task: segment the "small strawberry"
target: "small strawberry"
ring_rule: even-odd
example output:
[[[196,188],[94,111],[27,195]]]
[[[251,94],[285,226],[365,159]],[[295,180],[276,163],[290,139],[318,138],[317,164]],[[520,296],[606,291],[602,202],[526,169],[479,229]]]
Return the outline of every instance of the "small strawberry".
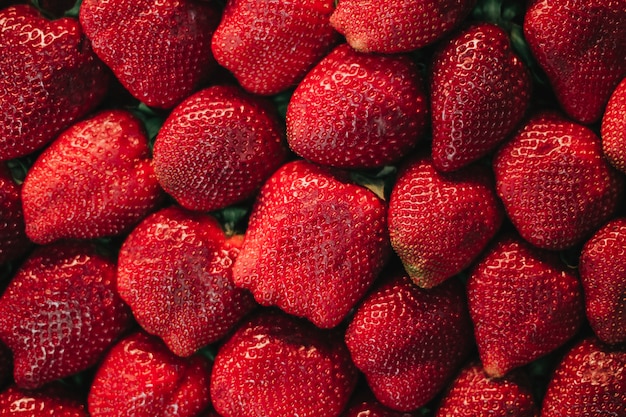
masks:
[[[474,327],[475,338],[485,371],[490,377],[502,377],[513,369],[527,364],[561,346],[576,334],[583,322],[584,309],[581,285],[576,275],[560,262],[557,254],[532,247],[517,236],[504,235],[481,258],[471,273],[467,286],[469,307]]]
[[[106,110],[86,120],[77,123],[62,133],[38,158],[27,174],[22,190],[22,197],[27,236],[38,244],[46,244],[61,238],[77,238],[84,239],[116,235],[127,231],[157,206],[163,194],[157,182],[150,158],[147,138],[140,121],[124,110]]]
[[[54,139],[59,132],[68,127],[76,120],[93,110],[105,96],[110,76],[104,65],[93,52],[77,20],[72,18],[64,18],[51,21],[45,18],[31,5],[17,5],[0,10],[0,67],[0,155],[0,160],[6,160],[26,155],[38,150]]]
[[[362,52],[372,52],[393,53],[406,52],[421,48],[439,39],[459,24],[471,12],[476,0],[393,0],[380,2],[367,0],[340,0],[330,20],[334,28],[346,37],[348,43],[355,49]]]
[[[88,409],[91,417],[164,417],[168,416],[187,417],[196,417],[210,405],[210,361],[198,353],[188,358],[181,358],[171,353],[159,339],[141,332],[136,332],[126,337],[115,345],[108,353],[96,371],[88,396]]]
[[[60,382],[54,382],[46,386],[37,390],[26,390],[13,385],[0,392],[0,416],[27,417],[47,417],[51,416],[60,417],[88,417],[86,405],[67,387]]]
[[[626,3],[622,0],[609,1],[603,0],[533,0],[528,6],[524,21],[524,34],[533,55],[545,72],[563,109],[570,117],[584,124],[592,123],[599,119],[611,94],[620,81],[626,76]]]
[[[504,217],[504,211],[495,193],[493,175],[487,167],[475,165],[450,173],[439,173],[430,158],[424,155],[418,155],[405,163],[392,190],[389,205],[388,221],[391,245],[402,261],[408,274],[416,285],[427,288],[435,286],[466,268],[483,250],[499,229]]]
[[[299,416],[316,416],[335,417],[340,415],[348,402],[357,380],[357,371],[351,361],[340,332],[332,330],[321,330],[306,322],[280,312],[270,310],[254,316],[242,324],[217,352],[211,378],[211,399],[216,410],[222,417],[249,416],[280,417]]]
[[[31,248],[32,243],[28,238],[25,231],[25,225],[20,194],[21,190],[21,186],[14,181],[6,164],[0,161],[0,220],[0,257],[0,265],[18,258],[26,253]]]
[[[175,108],[158,132],[154,146],[155,171],[159,182],[166,192],[173,196],[181,206],[193,210],[207,211],[219,209],[252,197],[264,182],[283,162],[287,155],[284,140],[284,129],[265,103],[233,86],[212,86],[201,91],[188,98]]]
[[[242,87],[249,92],[262,95],[273,95],[296,85],[314,64],[326,54],[339,39],[338,35],[330,25],[329,18],[334,9],[334,0],[311,0],[307,1],[281,0],[228,0],[221,21],[212,38],[212,51],[218,63],[232,72]]]
[[[189,0],[170,0],[156,2],[152,0],[83,0],[80,10],[80,22],[93,45],[93,49],[131,94],[145,104],[159,108],[171,108],[188,96],[207,80],[216,65],[211,52],[211,38],[219,22],[219,13],[216,7],[209,2]]]
[[[607,104],[601,123],[601,138],[603,153],[612,165],[621,172],[626,173],[626,78],[624,78],[616,88],[612,94]]]
[[[380,55],[357,53],[345,43],[337,47],[312,69],[294,91],[287,108],[287,138],[290,148],[297,154],[316,163],[343,168],[373,168],[394,162],[411,151],[426,132],[428,110],[426,93],[417,66],[407,55]]]
[[[580,243],[611,217],[618,206],[623,192],[624,178],[608,164],[602,153],[600,139],[587,127],[570,121],[559,114],[545,112],[534,115],[515,135],[498,150],[493,164],[496,180],[496,190],[503,202],[508,216],[522,237],[537,247],[556,250],[568,248]]]
[[[413,285],[408,275],[393,275],[369,294],[359,306],[345,334],[346,343],[356,366],[363,372],[369,385],[376,397],[383,405],[398,411],[410,411],[422,406],[434,398],[457,372],[473,347],[472,340],[471,323],[467,309],[463,284],[456,280],[449,280],[433,289],[425,290]]]
[[[116,268],[112,261],[98,254],[92,246],[83,242],[61,242],[53,245],[38,247],[20,267],[0,299],[0,338],[13,351],[15,383],[22,388],[37,388],[50,381],[72,375],[94,365],[103,353],[129,324],[130,312],[116,292]]]
[[[453,171],[476,161],[496,148],[513,130],[521,120],[529,105],[531,85],[530,76],[524,65],[512,49],[507,33],[496,25],[488,23],[479,23],[461,31],[445,44],[434,60],[431,77],[432,143],[432,156],[435,167],[442,171]]]
[[[298,159],[283,165],[264,185],[252,211],[242,248],[233,266],[233,278],[236,285],[250,290],[258,303],[265,306],[274,305],[293,315],[307,318],[319,327],[328,328],[338,325],[368,289],[381,270],[390,251],[386,223],[386,208],[383,201],[370,191],[344,178],[338,173]]]

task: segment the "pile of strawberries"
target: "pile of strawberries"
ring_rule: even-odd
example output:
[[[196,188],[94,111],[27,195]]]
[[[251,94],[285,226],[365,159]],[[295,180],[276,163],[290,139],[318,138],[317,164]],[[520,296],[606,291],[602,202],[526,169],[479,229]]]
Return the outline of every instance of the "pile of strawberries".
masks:
[[[515,416],[519,417],[626,416],[626,0],[227,0],[43,0],[0,2],[0,416],[137,417],[286,417]]]

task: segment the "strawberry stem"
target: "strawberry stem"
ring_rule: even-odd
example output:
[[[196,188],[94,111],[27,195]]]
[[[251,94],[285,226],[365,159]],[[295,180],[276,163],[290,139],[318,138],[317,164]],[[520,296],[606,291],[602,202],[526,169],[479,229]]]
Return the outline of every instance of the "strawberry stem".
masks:
[[[391,190],[396,178],[397,168],[393,166],[386,166],[374,173],[366,172],[350,171],[350,177],[355,183],[368,189],[371,191],[384,201],[388,201],[390,196]]]
[[[82,0],[77,0],[73,7],[64,13],[64,17],[67,17],[78,18],[81,4],[82,4]]]
[[[250,211],[249,207],[243,206],[230,206],[211,214],[219,221],[226,235],[230,237],[244,232],[247,224],[247,217]]]

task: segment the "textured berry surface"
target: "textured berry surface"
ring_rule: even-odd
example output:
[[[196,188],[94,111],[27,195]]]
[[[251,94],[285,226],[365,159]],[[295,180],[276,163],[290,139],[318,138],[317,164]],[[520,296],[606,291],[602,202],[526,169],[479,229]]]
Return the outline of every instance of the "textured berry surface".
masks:
[[[612,165],[623,173],[626,173],[626,78],[624,78],[616,88],[612,94],[607,105],[602,119],[601,128],[601,137],[603,153]]]
[[[4,163],[0,162],[0,219],[3,219],[0,223],[0,265],[10,261],[14,260],[27,252],[32,245],[26,234],[22,206],[22,201],[20,196],[21,190],[21,186],[15,183],[8,168]]]
[[[13,384],[0,393],[0,416],[35,417],[88,417],[86,405],[81,402],[80,397],[70,392],[70,390],[61,383],[55,382],[37,391],[21,389]]]

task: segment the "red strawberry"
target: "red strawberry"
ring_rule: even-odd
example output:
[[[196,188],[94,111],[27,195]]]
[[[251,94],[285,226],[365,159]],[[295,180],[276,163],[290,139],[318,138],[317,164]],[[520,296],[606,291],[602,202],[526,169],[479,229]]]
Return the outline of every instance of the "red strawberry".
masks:
[[[339,416],[348,401],[357,381],[357,373],[339,332],[321,330],[306,322],[280,312],[270,310],[254,316],[241,325],[218,351],[211,376],[211,398],[217,412],[223,417],[250,416],[278,417],[299,416]]]
[[[626,3],[622,0],[611,1],[599,0],[533,0],[527,9],[524,22],[524,33],[532,53],[549,78],[553,90],[563,109],[570,117],[585,124],[597,121],[600,117],[611,94],[617,85],[626,75]]]
[[[626,350],[607,347],[594,338],[589,338],[580,342],[569,351],[562,360],[555,371],[549,384],[542,406],[541,417],[582,416],[588,417],[621,416],[626,416]]]
[[[211,53],[211,38],[219,21],[219,13],[214,5],[208,2],[188,0],[173,0],[156,2],[152,0],[83,0],[80,10],[80,21],[96,52],[133,96],[148,105],[160,108],[171,108],[188,96],[204,82],[214,69],[215,63]]]
[[[579,266],[580,276],[584,290],[587,317],[592,328],[599,339],[606,343],[626,343],[626,218],[617,218],[610,221],[597,232],[592,237],[584,246],[580,258]]]
[[[21,199],[20,195],[21,187],[15,183],[8,168],[5,163],[0,162],[0,220],[0,257],[0,265],[18,258],[26,253],[31,248],[32,243],[26,235]]]
[[[283,130],[276,117],[263,102],[245,93],[233,86],[213,86],[194,94],[174,109],[159,131],[154,146],[154,159],[156,175],[161,186],[185,208],[204,211],[216,210],[250,198],[256,193],[264,181],[282,164],[286,157],[286,149]]]
[[[603,152],[606,157],[613,166],[622,172],[626,174],[626,78],[624,78],[614,91],[611,96],[608,102],[602,119],[601,128],[601,139]]]
[[[496,180],[496,189],[512,222],[524,239],[537,247],[556,250],[570,247],[583,241],[613,215],[621,198],[624,180],[607,162],[602,154],[600,139],[587,127],[570,121],[556,113],[539,113],[527,122],[514,137],[499,149],[493,164]]]
[[[107,90],[109,75],[105,67],[93,52],[76,19],[64,18],[51,21],[43,17],[34,7],[27,5],[17,5],[0,10],[0,48],[4,51],[0,56],[0,130],[0,160],[6,160],[26,155],[41,148],[52,140],[58,133],[89,112],[103,99]]]
[[[189,356],[203,346],[221,339],[255,304],[251,295],[246,291],[236,288],[232,280],[232,265],[241,247],[242,236],[226,237],[217,221],[212,217],[204,214],[188,212],[177,207],[171,207],[162,210],[145,219],[126,239],[120,251],[118,262],[118,291],[131,308],[136,319],[145,330],[162,338],[171,351],[180,356]]]
[[[453,171],[476,161],[496,148],[513,130],[523,117],[529,104],[531,85],[530,75],[512,49],[507,33],[497,26],[489,23],[480,23],[463,30],[446,43],[435,59],[431,76],[432,138],[432,156],[435,167],[442,171]]]
[[[287,1],[265,0],[229,0],[226,5],[221,21],[212,39],[212,50],[217,62],[232,72],[243,88],[252,93],[264,95],[273,95],[296,85],[313,65],[327,53],[338,40],[339,36],[330,25],[329,18],[334,9],[334,0]]]
[[[346,412],[342,414],[342,417],[416,417],[420,415],[416,412],[408,412],[396,411],[384,406],[367,390],[364,394],[363,390],[357,394],[351,401]]]
[[[387,56],[357,53],[345,43],[336,48],[309,72],[293,93],[287,109],[287,139],[290,147],[297,154],[316,163],[344,168],[372,168],[395,162],[411,150],[425,133],[428,112],[427,99],[417,67],[408,56],[402,55]]]
[[[346,37],[347,41],[354,49],[364,52],[374,52],[391,53],[406,52],[420,48],[432,43],[457,26],[469,13],[476,2],[475,0],[397,0],[374,2],[369,0],[341,0],[338,5],[330,20],[333,27]]]
[[[195,417],[210,405],[210,361],[199,354],[184,359],[175,355],[157,338],[138,332],[130,335],[119,342],[110,350],[97,370],[88,397],[88,409],[91,417],[151,417],[160,416]]]
[[[27,236],[36,243],[45,244],[61,238],[91,238],[117,235],[128,230],[155,208],[162,195],[156,179],[150,158],[146,135],[139,120],[127,112],[120,110],[107,110],[74,125],[62,133],[38,158],[27,174],[22,191],[22,197]]]
[[[583,321],[584,310],[581,285],[576,275],[561,263],[557,254],[535,248],[516,236],[503,236],[483,256],[472,271],[467,286],[469,307],[480,357],[486,373],[493,377],[501,377],[513,369],[527,364],[561,346],[576,334]]]
[[[103,353],[127,326],[130,313],[116,292],[116,268],[112,261],[99,255],[92,246],[83,242],[62,242],[52,245],[38,247],[21,266],[0,299],[0,338],[12,350],[14,358],[14,376],[16,384],[23,388],[35,388],[56,379],[72,375],[93,366]]]
[[[54,382],[47,386],[37,390],[25,390],[13,385],[0,392],[0,416],[27,417],[47,417],[51,416],[60,417],[87,417],[88,415],[85,404],[74,393],[70,392],[69,388],[59,382]]]
[[[391,245],[402,261],[406,270],[414,283],[421,287],[428,288],[435,286],[466,268],[483,250],[499,229],[504,217],[504,211],[495,193],[493,176],[488,168],[480,165],[473,165],[452,173],[441,173],[436,170],[430,158],[420,154],[404,165],[392,190],[389,205],[388,221]]]
[[[258,302],[265,306],[274,305],[293,315],[307,318],[319,327],[328,328],[338,325],[368,289],[382,268],[389,252],[389,246],[386,225],[386,206],[375,194],[331,171],[304,161],[298,160],[283,165],[263,186],[250,218],[242,249],[233,266],[233,277],[236,285],[250,290]]]
[[[427,290],[416,287],[407,275],[396,275],[385,281],[367,296],[358,308],[345,334],[346,343],[356,366],[363,372],[376,398],[384,405],[398,411],[414,410],[430,401],[456,373],[472,348],[471,323],[467,309],[463,285],[458,280],[449,280],[435,288]]]

